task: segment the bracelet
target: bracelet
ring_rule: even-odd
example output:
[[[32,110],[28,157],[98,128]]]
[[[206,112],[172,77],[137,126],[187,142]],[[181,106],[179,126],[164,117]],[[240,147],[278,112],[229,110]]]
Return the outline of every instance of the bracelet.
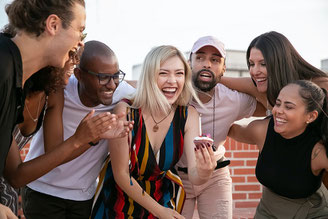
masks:
[[[100,142],[98,141],[95,143],[92,142],[92,141],[88,143],[90,146],[95,146]]]

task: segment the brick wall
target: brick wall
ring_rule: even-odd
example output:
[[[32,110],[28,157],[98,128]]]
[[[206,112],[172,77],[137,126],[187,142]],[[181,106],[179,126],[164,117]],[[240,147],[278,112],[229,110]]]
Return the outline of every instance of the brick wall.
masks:
[[[231,160],[230,168],[230,172],[232,180],[233,202],[234,219],[244,218],[253,218],[254,213],[257,205],[260,199],[262,192],[262,188],[255,176],[255,167],[258,155],[258,150],[256,145],[251,145],[237,142],[232,139],[228,138],[227,139],[224,145],[226,149],[226,157]],[[29,144],[21,150],[21,156],[24,160],[29,148]]]
[[[262,194],[262,188],[260,184],[257,180],[255,176],[255,168],[257,160],[258,154],[258,150],[256,145],[253,145],[241,143],[229,138],[228,137],[224,145],[226,149],[226,157],[231,160],[230,168],[230,172],[232,180],[233,204],[234,218],[253,218],[254,213]]]

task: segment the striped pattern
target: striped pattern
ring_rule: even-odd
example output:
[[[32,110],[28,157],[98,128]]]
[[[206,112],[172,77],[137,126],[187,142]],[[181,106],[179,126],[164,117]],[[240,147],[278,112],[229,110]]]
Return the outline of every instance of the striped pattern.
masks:
[[[154,198],[157,202],[166,207],[174,209],[181,213],[185,197],[185,193],[180,179],[174,167],[180,158],[183,152],[183,145],[184,129],[187,116],[187,107],[177,107],[175,114],[167,134],[157,155],[160,161],[157,163],[149,140],[140,109],[131,109],[131,113],[127,114],[135,121],[132,133],[132,140],[130,152],[130,174],[148,194]],[[91,218],[101,219],[110,218],[154,218],[154,216],[124,193],[114,180],[110,161],[105,165],[100,174],[100,180],[96,194],[93,208]],[[101,178],[104,179],[101,183]]]

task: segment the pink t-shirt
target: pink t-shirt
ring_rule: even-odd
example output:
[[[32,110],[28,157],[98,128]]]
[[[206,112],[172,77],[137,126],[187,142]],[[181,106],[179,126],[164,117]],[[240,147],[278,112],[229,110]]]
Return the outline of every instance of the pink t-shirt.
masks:
[[[213,110],[214,101],[213,98],[208,102],[204,104],[205,109],[200,106],[195,102],[191,103],[197,110],[201,115],[202,126],[202,130],[203,134],[210,134],[213,139],[216,146],[223,145],[225,141],[230,127],[232,123],[238,120],[252,116],[256,108],[257,101],[252,97],[244,93],[239,92],[230,89],[223,85],[218,83],[215,88],[215,95],[212,96],[215,97],[215,106]],[[177,166],[183,167],[187,167],[187,161],[184,153]],[[214,128],[214,138],[213,135],[213,111],[215,115]]]

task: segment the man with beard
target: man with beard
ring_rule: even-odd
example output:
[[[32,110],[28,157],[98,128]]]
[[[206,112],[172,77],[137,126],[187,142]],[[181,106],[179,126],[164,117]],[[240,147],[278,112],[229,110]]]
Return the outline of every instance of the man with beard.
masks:
[[[192,185],[189,181],[186,172],[188,171],[186,167],[187,161],[183,155],[177,166],[181,178],[186,192],[186,198],[182,214],[188,219],[192,218],[196,202],[200,218],[217,218],[232,219],[232,182],[228,168],[229,160],[225,159],[223,145],[226,139],[231,124],[237,120],[252,116],[265,116],[265,110],[253,97],[230,89],[219,83],[219,81],[226,69],[225,62],[226,52],[224,48],[224,44],[214,37],[210,36],[205,36],[197,40],[192,48],[189,61],[192,70],[193,82],[200,99],[205,107],[204,108],[195,102],[191,103],[198,111],[201,115],[202,133],[210,135],[214,141],[213,149],[217,149],[215,153],[217,157],[217,167],[209,181],[202,185],[198,186]]]
[[[111,111],[118,102],[123,98],[128,97],[135,89],[123,81],[125,74],[120,70],[116,56],[112,50],[106,45],[98,41],[90,41],[85,43],[84,51],[81,56],[79,65],[74,70],[75,77],[71,76],[68,84],[65,88],[62,95],[58,94],[55,98],[49,99],[49,105],[54,106],[48,109],[46,115],[44,125],[33,138],[26,160],[31,160],[55,148],[74,133],[81,120],[89,113],[94,110],[94,114]],[[99,141],[94,141],[82,146],[79,151],[70,158],[71,160],[57,167],[45,175],[28,184],[24,192],[24,213],[27,219],[51,218],[56,219],[60,218],[62,219],[69,218],[88,219],[90,215],[93,197],[96,189],[96,179],[105,160],[108,154],[108,145],[107,140],[103,139]],[[112,138],[106,133],[102,138]],[[115,130],[119,133],[119,128]]]

